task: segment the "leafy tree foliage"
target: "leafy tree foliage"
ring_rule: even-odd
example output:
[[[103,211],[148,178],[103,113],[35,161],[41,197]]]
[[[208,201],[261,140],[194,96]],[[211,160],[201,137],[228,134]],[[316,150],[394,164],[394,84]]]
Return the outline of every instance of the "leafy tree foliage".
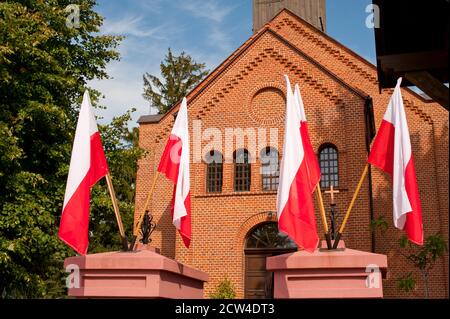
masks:
[[[402,235],[398,243],[394,242],[389,249],[395,249],[415,267],[417,268],[422,276],[422,280],[424,287],[424,294],[425,298],[429,298],[430,293],[429,286],[429,278],[430,272],[439,258],[445,255],[448,249],[445,239],[440,233],[425,237],[424,245],[421,246],[411,243],[408,239],[406,235]],[[397,288],[406,292],[412,292],[416,287],[416,281],[411,271],[397,279]],[[389,226],[383,215],[382,215],[377,218],[372,220],[370,225],[372,231],[380,230],[382,235],[388,230]]]
[[[413,276],[412,272],[410,272],[404,276],[398,278],[397,283],[397,287],[401,290],[406,291],[404,292],[409,292],[414,290],[416,286],[416,281]]]
[[[78,110],[88,80],[107,78],[105,67],[108,62],[119,58],[116,48],[120,41],[119,37],[97,34],[104,20],[94,10],[95,0],[8,0],[0,2],[0,227],[0,297],[32,298],[61,296],[64,292],[62,260],[74,253],[58,239],[57,234]],[[123,124],[128,114],[102,129],[103,133],[111,133],[112,137],[103,136],[112,173],[119,196],[124,200],[121,209],[129,215],[133,190],[126,187],[133,178],[134,160],[139,153],[134,146],[121,144],[121,137],[128,134]],[[103,225],[93,228],[92,237],[103,239],[93,242],[94,249],[114,244],[115,238],[107,238],[111,207],[103,193],[105,188],[100,184],[93,192],[93,218],[90,225]],[[68,4],[80,4],[80,26],[72,29],[66,25],[67,14],[64,10]],[[98,92],[91,92],[95,102]]]
[[[447,245],[445,240],[441,234],[436,234],[428,236],[426,239],[423,246],[417,247],[417,245],[412,245],[408,240],[406,236],[403,236],[400,242],[400,246],[403,248],[408,248],[414,250],[405,256],[421,273],[424,286],[424,290],[425,298],[429,298],[430,293],[429,286],[429,275],[431,270],[434,266],[439,257],[442,257],[447,251]]]
[[[144,92],[143,97],[149,101],[153,107],[158,108],[160,115],[168,111],[172,106],[180,100],[204,78],[210,72],[205,69],[205,64],[201,63],[196,63],[190,56],[183,52],[178,56],[174,56],[170,48],[169,48],[164,60],[160,65],[161,74],[163,82],[156,76],[146,73],[143,75],[144,87]]]

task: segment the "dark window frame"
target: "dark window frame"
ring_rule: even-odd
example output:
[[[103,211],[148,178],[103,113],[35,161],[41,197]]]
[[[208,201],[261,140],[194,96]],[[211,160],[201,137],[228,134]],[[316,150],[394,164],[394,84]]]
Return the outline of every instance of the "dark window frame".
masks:
[[[339,188],[339,152],[337,147],[333,144],[328,143],[320,146],[319,150],[318,155],[319,164],[321,172],[321,177],[320,184],[321,188],[326,189],[330,188],[332,184],[334,188]]]
[[[206,167],[206,193],[221,193],[223,186],[223,156],[220,152],[215,150],[211,150],[205,157]],[[217,160],[220,155],[220,161]]]
[[[247,149],[239,149],[234,152],[233,155],[234,172],[233,176],[234,184],[233,188],[235,192],[245,192],[250,191],[251,187],[251,170],[250,155]],[[241,155],[244,158],[242,163],[240,159]]]
[[[267,146],[261,150],[260,154],[261,162],[261,186],[263,191],[277,191],[279,183],[280,165],[279,157],[279,153],[277,149],[273,147]],[[276,163],[273,163],[273,159],[277,158],[276,159]],[[269,171],[268,173],[263,170],[268,169]],[[268,158],[267,162],[264,161],[265,158]],[[268,156],[266,155],[272,153]]]
[[[297,244],[285,234],[279,231],[278,223],[273,221],[268,222],[264,222],[256,225],[247,233],[245,241],[245,249],[248,253],[248,251],[265,249],[266,250],[297,250]]]

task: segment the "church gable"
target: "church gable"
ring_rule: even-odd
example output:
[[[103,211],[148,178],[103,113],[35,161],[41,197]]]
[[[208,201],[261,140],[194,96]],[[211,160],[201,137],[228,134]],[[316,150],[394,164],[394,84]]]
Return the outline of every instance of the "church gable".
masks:
[[[229,95],[234,95],[234,101],[238,101],[235,111],[242,111],[243,104],[250,104],[256,92],[265,88],[272,88],[284,92],[285,88],[283,75],[288,74],[292,79],[293,83],[298,82],[302,87],[309,87],[315,92],[311,96],[315,99],[324,99],[331,105],[344,108],[349,95],[362,101],[367,97],[363,92],[351,87],[307,55],[269,28],[264,28],[255,36],[228,59],[229,65],[224,63],[188,95],[189,114],[191,119],[203,120],[211,113],[213,117],[220,113],[220,109]],[[173,116],[168,115],[176,113],[177,105],[159,122],[157,133],[154,138],[157,144],[166,137],[170,131],[173,124]],[[304,98],[308,99],[308,93]]]
[[[213,109],[220,106],[226,95],[235,93],[242,97],[241,104],[245,104],[254,93],[266,87],[277,87],[284,92],[286,86],[282,75],[287,74],[303,86],[307,86],[313,88],[317,94],[316,97],[324,98],[332,105],[345,107],[344,95],[351,94],[363,100],[365,97],[364,93],[354,90],[311,59],[294,48],[270,30],[267,30],[242,56],[239,60],[234,62],[232,66],[222,71],[220,77],[207,88],[205,95],[191,102],[190,117],[197,119],[202,119]]]
[[[227,128],[253,129],[256,135],[259,129],[265,129],[266,145],[257,145],[256,149],[248,149],[253,160],[259,157],[260,148],[271,145],[271,128],[277,129],[276,147],[281,155],[284,128],[285,90],[284,74],[289,75],[292,84],[299,83],[305,105],[305,109],[309,124],[313,146],[317,151],[322,144],[331,143],[340,150],[343,164],[347,156],[365,157],[365,141],[364,104],[367,96],[362,92],[350,86],[278,34],[269,28],[264,28],[225,62],[188,95],[188,100],[190,131],[194,133],[194,126],[201,122],[201,129],[217,129],[223,134]],[[160,157],[165,142],[172,128],[178,106],[174,106],[157,124],[141,124],[143,134],[151,127],[152,144],[149,148],[152,157],[156,159]],[[192,177],[194,194],[205,194],[205,179],[203,166],[199,165]],[[223,135],[221,152],[225,156],[225,160],[232,161],[233,146],[224,151],[226,141]],[[342,167],[342,185],[347,187],[346,167]],[[256,180],[252,182],[253,191],[260,191],[260,181]],[[203,148],[208,141],[201,141],[202,157],[206,154]],[[198,161],[199,155],[194,155],[193,160]],[[353,135],[351,140],[345,137]],[[152,162],[154,168],[157,162]],[[192,136],[192,141],[197,137]]]
[[[201,124],[201,130],[210,129],[219,130],[222,135],[222,146],[217,146],[226,161],[231,162],[236,145],[227,146],[225,130],[236,128],[254,130],[259,142],[260,137],[259,129],[264,129],[266,143],[248,149],[250,157],[259,165],[259,155],[263,147],[275,147],[281,156],[284,130],[285,94],[286,89],[283,74],[289,75],[292,84],[299,83],[305,105],[305,109],[308,119],[313,147],[317,151],[320,146],[328,143],[336,146],[340,153],[341,161],[341,185],[345,190],[351,187],[347,172],[352,167],[359,167],[357,160],[366,157],[364,112],[365,94],[349,86],[333,74],[271,30],[266,28],[256,39],[232,61],[201,88],[195,88],[201,92],[188,94],[191,141],[198,140],[195,125]],[[154,128],[154,144],[149,148],[153,159],[159,159],[173,124],[176,107],[157,124],[142,125],[144,133],[148,126]],[[195,154],[197,145],[192,145],[193,154],[192,175],[192,196],[210,196],[206,190],[205,164],[199,161],[199,154]],[[233,177],[228,172],[220,195],[214,194],[215,198],[233,194]],[[250,194],[262,193],[261,175],[253,173]],[[210,151],[204,149],[206,144],[210,144],[208,139],[203,139],[201,145],[201,159]],[[276,129],[276,141],[271,141],[271,128]],[[157,161],[145,164],[146,160],[141,163],[156,168]]]
[[[337,92],[348,90],[363,98],[370,96],[374,99],[375,118],[380,122],[388,101],[391,91],[384,89],[383,94],[379,94],[375,67],[365,60],[347,48],[285,9],[248,40],[220,65],[188,95],[188,99],[191,119],[201,119],[213,109],[219,105],[225,96],[240,86],[243,80],[263,63],[263,60],[270,58],[283,67],[285,73],[298,76],[306,84],[312,85],[323,95],[329,98],[333,103],[343,106],[343,101]],[[262,41],[277,43],[282,43],[313,64],[322,71],[322,75],[314,78],[298,65],[283,55],[282,50],[275,50],[274,45],[267,45],[243,65],[240,61],[251,52]],[[430,125],[433,121],[431,116],[423,109],[428,109],[436,104],[426,102],[420,97],[408,89],[404,89],[404,103],[408,111]],[[159,121],[154,136],[154,142],[158,143],[168,135],[173,124],[173,116],[178,108],[178,103]],[[323,77],[330,77],[342,87],[338,88],[325,84]],[[208,99],[201,98],[207,90]],[[215,92],[212,96],[211,89]],[[279,82],[283,82],[281,76]]]

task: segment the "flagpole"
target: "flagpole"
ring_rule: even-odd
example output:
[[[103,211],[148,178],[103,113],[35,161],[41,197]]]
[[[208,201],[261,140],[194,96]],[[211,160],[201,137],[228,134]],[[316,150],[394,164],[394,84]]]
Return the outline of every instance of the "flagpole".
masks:
[[[370,164],[366,163],[358,184],[347,211],[340,228],[337,234],[333,245],[333,249],[336,249],[340,240],[342,234],[344,230],[349,217],[355,202],[358,195],[363,182],[368,172],[369,165]]]
[[[319,203],[319,209],[322,221],[322,223],[325,233],[325,237],[327,245],[327,248],[330,250],[332,248],[330,235],[324,206],[323,202],[322,193],[321,195],[320,181],[319,181],[316,188],[316,193],[317,199]]]
[[[117,201],[110,173],[109,172],[105,175],[106,179],[108,188],[111,198],[115,214],[119,229],[120,236],[121,236],[123,247],[124,250],[128,250],[128,242],[125,233]]]
[[[144,206],[136,224],[134,226],[133,232],[134,234],[132,242],[129,250],[133,250],[135,243],[137,239],[142,222],[148,207],[150,200],[152,196],[159,176],[159,172],[157,171],[156,170],[151,187],[146,199]]]

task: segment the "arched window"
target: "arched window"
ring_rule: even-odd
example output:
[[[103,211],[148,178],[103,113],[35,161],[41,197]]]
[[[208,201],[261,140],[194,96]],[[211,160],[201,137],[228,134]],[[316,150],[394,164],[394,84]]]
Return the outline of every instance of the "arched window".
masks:
[[[251,175],[251,165],[249,159],[249,152],[245,149],[240,149],[235,151],[233,155],[234,165],[234,191],[240,192],[241,191],[250,191]]]
[[[218,193],[222,191],[223,177],[223,159],[222,155],[219,151],[211,150],[205,157],[205,161],[207,165],[206,180],[206,188],[208,193]]]
[[[330,186],[337,187],[339,186],[339,178],[338,153],[337,149],[334,145],[328,144],[324,144],[326,145],[321,146],[319,150],[319,163],[321,171],[321,177],[320,186],[323,188],[329,188]]]
[[[273,222],[267,222],[269,223],[264,223],[257,226],[249,232],[246,242],[245,247],[247,249],[294,249],[298,247],[288,236],[283,233],[279,231],[277,223]]]
[[[273,191],[277,190],[279,182],[279,158],[277,149],[271,147],[267,147],[262,150],[260,155],[261,161],[262,188],[265,191]]]

